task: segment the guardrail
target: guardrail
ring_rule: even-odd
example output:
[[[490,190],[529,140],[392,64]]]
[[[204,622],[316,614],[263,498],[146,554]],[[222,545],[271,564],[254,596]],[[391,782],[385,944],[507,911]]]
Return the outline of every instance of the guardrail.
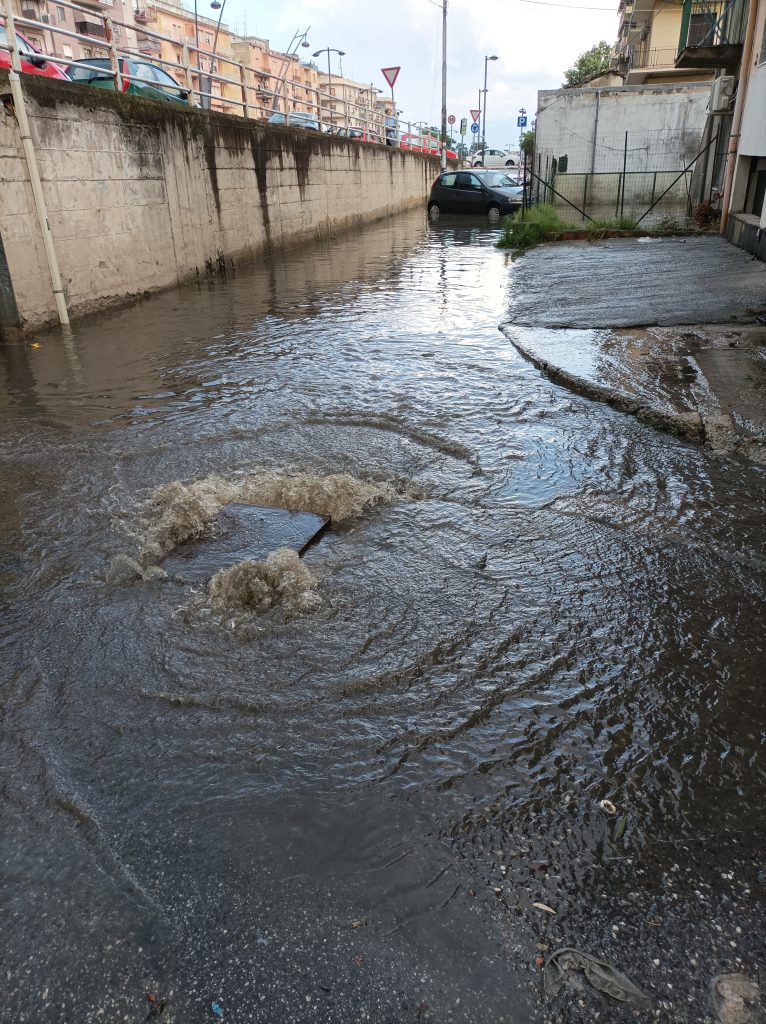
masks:
[[[654,48],[635,47],[627,49],[627,67],[631,70],[642,68],[661,68],[666,67],[673,68],[677,52],[676,47]]]
[[[249,119],[266,120],[276,114],[281,115],[281,123],[306,125],[307,118],[320,131],[341,132],[344,137],[377,141],[419,152],[440,154],[440,144],[434,138],[419,133],[417,123],[387,117],[374,100],[374,87],[368,89],[370,102],[349,99],[289,77],[289,67],[296,59],[294,54],[285,54],[279,75],[239,61],[229,54],[197,45],[197,40],[172,38],[148,27],[148,16],[137,23],[129,23],[113,18],[109,12],[85,7],[70,0],[56,0],[56,5],[83,16],[75,27],[85,27],[83,18],[87,18],[91,28],[90,32],[73,31],[59,25],[13,14],[10,0],[0,0],[0,15],[4,12],[7,25],[45,35],[79,42],[89,48],[103,50],[110,66],[89,63],[94,57],[79,60],[35,48],[35,57],[66,69],[72,64],[113,80],[117,91],[123,91],[132,82],[145,84],[168,92],[174,87],[160,85],[154,77],[138,73],[125,74],[123,59],[142,62],[161,68],[172,78],[178,90],[178,98],[202,108],[232,112]],[[23,60],[30,55],[18,46],[14,33],[8,33],[6,43],[0,42],[0,49],[13,55],[15,49]],[[119,30],[126,34],[135,34],[136,46],[117,40]],[[180,59],[170,59],[162,49],[166,45]]]

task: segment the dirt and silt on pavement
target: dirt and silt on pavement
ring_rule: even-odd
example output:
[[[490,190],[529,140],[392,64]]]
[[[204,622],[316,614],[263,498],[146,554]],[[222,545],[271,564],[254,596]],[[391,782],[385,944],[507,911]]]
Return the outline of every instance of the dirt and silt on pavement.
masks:
[[[428,226],[419,213],[240,270],[228,280],[168,294],[77,326],[71,339],[46,331],[26,346],[1,348],[3,585],[0,846],[2,850],[2,1021],[141,1021],[164,1000],[163,1020],[289,1021],[712,1021],[711,978],[738,970],[764,984],[764,620],[763,469],[658,431],[549,382],[496,329],[506,315],[516,273],[487,230],[459,222]],[[258,612],[155,571],[168,550],[230,500],[300,505],[337,518],[302,558],[308,579],[279,563]],[[627,975],[652,1000],[649,1010],[626,1006],[590,986],[582,974],[546,1003],[539,962],[563,945],[592,954]]]

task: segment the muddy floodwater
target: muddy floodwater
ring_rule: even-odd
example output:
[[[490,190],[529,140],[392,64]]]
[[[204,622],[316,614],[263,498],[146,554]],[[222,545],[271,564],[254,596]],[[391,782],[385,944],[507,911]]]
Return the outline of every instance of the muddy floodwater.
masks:
[[[498,328],[514,299],[514,263],[492,245],[496,232],[462,222],[428,225],[418,212],[77,324],[71,336],[43,331],[26,345],[0,347],[0,576],[4,597],[0,631],[0,1022],[171,1022],[353,1022],[712,1021],[711,978],[736,971],[764,984],[765,505],[764,469],[718,456],[557,387],[521,358]],[[235,585],[210,592],[161,570],[163,559],[231,502],[275,504],[334,518],[297,566],[281,561],[257,609],[243,608]],[[593,988],[583,975],[546,1003],[541,964],[562,945],[597,956],[628,976],[652,1002],[640,1011]]]

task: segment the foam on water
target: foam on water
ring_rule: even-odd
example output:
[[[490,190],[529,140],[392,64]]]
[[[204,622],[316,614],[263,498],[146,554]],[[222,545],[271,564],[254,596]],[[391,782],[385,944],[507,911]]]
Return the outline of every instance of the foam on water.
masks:
[[[266,611],[278,605],[289,611],[300,612],[315,612],[321,605],[321,599],[317,592],[318,582],[296,552],[286,548],[280,548],[268,555],[265,561],[247,560],[215,574],[209,582],[207,594],[209,605],[214,611],[245,609],[257,611]]]
[[[392,500],[395,496],[395,490],[386,484],[364,482],[346,473],[325,475],[295,474],[262,470],[233,479],[215,475],[186,483],[177,480],[154,489],[147,506],[152,519],[141,548],[141,562],[148,563],[158,561],[181,543],[201,537],[224,506],[233,502],[239,502],[303,512],[310,512],[338,522],[346,520],[377,504]]]

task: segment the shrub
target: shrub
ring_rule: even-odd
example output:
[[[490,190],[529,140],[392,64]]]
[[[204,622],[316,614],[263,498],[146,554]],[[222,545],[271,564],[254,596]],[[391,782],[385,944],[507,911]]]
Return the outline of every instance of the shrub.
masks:
[[[718,214],[713,208],[711,202],[705,201],[696,205],[693,212],[693,217],[698,229],[702,230],[709,229],[718,219]]]
[[[538,204],[530,209],[505,218],[503,222],[503,232],[497,243],[498,247],[522,251],[540,243],[553,234],[566,230],[567,226],[560,220],[554,207],[549,204]]]

